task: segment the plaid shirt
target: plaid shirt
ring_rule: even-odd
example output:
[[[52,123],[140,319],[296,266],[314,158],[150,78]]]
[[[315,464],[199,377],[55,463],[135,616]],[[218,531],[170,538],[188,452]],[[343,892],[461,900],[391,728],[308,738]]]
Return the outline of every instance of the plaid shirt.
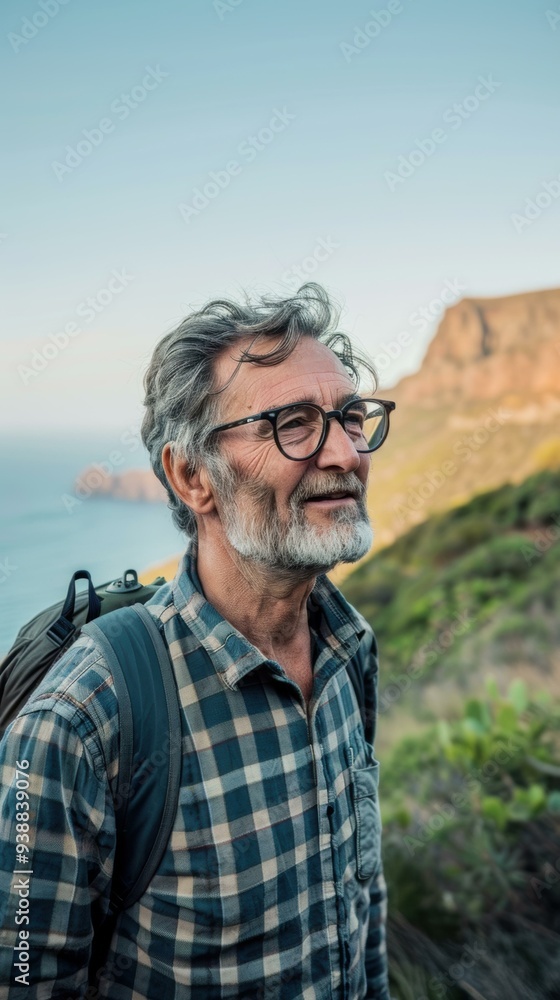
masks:
[[[182,779],[179,805],[170,842],[156,875],[140,900],[120,916],[103,977],[88,989],[87,970],[94,923],[107,912],[115,848],[114,795],[118,770],[118,707],[110,673],[92,638],[81,636],[52,668],[0,744],[0,818],[0,985],[1,998],[110,998],[114,1000],[289,1000],[359,1000],[389,1000],[385,943],[386,890],[381,867],[381,827],[377,794],[379,766],[365,740],[360,711],[344,665],[359,649],[366,668],[378,672],[372,631],[325,576],[319,578],[308,602],[314,647],[313,690],[308,712],[298,688],[277,662],[266,659],[205,600],[196,571],[196,548],[190,546],[173,582],[162,586],[149,606],[159,620],[174,664],[184,719]]]

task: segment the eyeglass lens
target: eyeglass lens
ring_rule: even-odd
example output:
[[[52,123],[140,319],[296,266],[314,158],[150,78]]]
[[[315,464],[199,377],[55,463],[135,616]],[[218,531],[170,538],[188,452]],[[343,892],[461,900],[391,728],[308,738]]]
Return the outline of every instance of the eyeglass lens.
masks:
[[[310,456],[319,445],[323,429],[323,420],[321,412],[312,404],[299,404],[280,412],[277,416],[276,427],[279,442],[286,455],[298,459]],[[355,445],[357,451],[367,452],[375,450],[382,442],[386,431],[387,415],[383,406],[373,400],[358,400],[344,410],[344,425],[346,432]]]

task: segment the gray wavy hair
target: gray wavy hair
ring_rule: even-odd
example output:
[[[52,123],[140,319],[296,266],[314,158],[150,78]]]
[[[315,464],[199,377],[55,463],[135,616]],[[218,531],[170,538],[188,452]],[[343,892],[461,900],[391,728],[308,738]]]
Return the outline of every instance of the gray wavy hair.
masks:
[[[204,307],[188,316],[157,343],[144,379],[146,412],[141,427],[142,440],[149,453],[152,470],[166,489],[174,522],[179,529],[189,535],[196,535],[196,519],[189,507],[175,494],[166,478],[162,462],[164,444],[171,441],[173,453],[187,460],[191,472],[201,465],[218,472],[223,460],[218,452],[218,435],[210,436],[209,429],[220,421],[221,394],[229,382],[220,387],[215,384],[214,361],[226,348],[249,335],[253,338],[249,347],[239,353],[233,377],[242,363],[253,363],[265,366],[279,365],[288,357],[303,337],[311,337],[329,347],[342,363],[358,388],[364,373],[374,390],[377,385],[376,371],[370,360],[353,348],[347,335],[336,330],[339,312],[320,285],[310,282],[305,284],[290,298],[263,297],[252,302],[247,295],[241,303],[218,299],[208,302]],[[264,353],[250,351],[255,342],[267,337],[274,341],[269,351]]]

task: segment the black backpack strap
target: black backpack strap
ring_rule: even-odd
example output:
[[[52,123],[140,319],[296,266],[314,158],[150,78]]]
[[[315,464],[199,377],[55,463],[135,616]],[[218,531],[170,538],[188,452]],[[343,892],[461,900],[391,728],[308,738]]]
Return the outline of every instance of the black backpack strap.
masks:
[[[347,672],[351,681],[359,708],[363,718],[365,702],[365,686],[362,663],[358,661],[355,656],[347,663]]]
[[[117,845],[109,916],[95,937],[90,968],[90,979],[104,963],[119,913],[138,900],[155,874],[165,851],[176,815],[181,775],[181,717],[176,680],[166,645],[150,612],[143,605],[137,604],[113,611],[82,628],[99,646],[113,676],[119,707],[120,734],[119,775],[115,805]]]
[[[372,651],[372,642],[367,632],[361,642],[357,652],[347,664],[347,672],[351,681],[361,714],[366,742],[373,744],[375,735],[377,706],[375,696],[375,679],[367,661]]]
[[[86,618],[87,623],[99,616],[101,611],[101,602],[95,590],[90,573],[86,570],[78,570],[72,576],[64,603],[59,616],[51,625],[47,632],[47,636],[55,646],[60,647],[64,646],[68,640],[76,631],[76,627],[73,621],[75,609],[76,591],[76,581],[85,578],[88,582],[88,606]]]

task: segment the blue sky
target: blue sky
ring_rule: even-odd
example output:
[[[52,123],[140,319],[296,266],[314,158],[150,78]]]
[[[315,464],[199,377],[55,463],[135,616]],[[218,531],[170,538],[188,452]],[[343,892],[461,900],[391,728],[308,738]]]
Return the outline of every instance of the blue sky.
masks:
[[[128,427],[141,419],[141,376],[156,341],[192,308],[212,296],[237,295],[240,289],[287,294],[298,282],[298,272],[324,284],[344,308],[341,325],[381,360],[383,384],[387,387],[419,365],[446,299],[463,295],[497,295],[557,285],[560,200],[542,186],[559,178],[560,2],[413,0],[370,2],[323,0],[192,0],[188,1],[106,0],[7,0],[0,11],[1,85],[9,98],[4,111],[0,244],[5,282],[0,329],[4,362],[0,390],[5,420],[14,431]],[[522,221],[526,203],[541,196],[535,219]],[[431,304],[431,319],[419,321],[418,310]]]

